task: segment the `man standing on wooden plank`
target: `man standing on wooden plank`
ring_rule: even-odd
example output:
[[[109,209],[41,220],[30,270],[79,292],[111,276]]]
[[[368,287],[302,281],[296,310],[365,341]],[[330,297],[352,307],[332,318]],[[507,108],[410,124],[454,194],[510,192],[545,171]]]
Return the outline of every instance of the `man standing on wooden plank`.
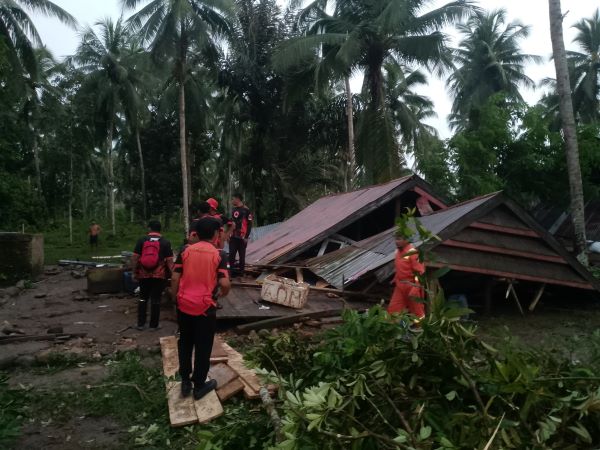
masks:
[[[395,267],[396,271],[394,280],[395,286],[393,294],[388,307],[388,313],[393,313],[402,312],[407,310],[419,319],[425,317],[425,304],[414,300],[423,298],[424,294],[418,276],[425,274],[425,266],[420,260],[417,251],[406,239],[400,238],[396,238],[396,249]]]
[[[177,258],[172,279],[172,291],[177,299],[177,309],[180,338],[178,343],[179,359],[179,372],[182,379],[181,392],[183,397],[189,396],[192,390],[192,381],[194,398],[198,400],[217,387],[214,380],[205,382],[210,366],[210,359],[216,327],[216,298],[229,294],[230,286],[226,253],[217,249],[213,243],[219,234],[220,224],[212,218],[202,218],[195,222],[194,230],[200,242],[188,246]],[[194,369],[192,375],[192,354],[195,349]]]
[[[132,261],[132,266],[134,270],[134,277],[139,281],[140,293],[140,298],[138,302],[138,330],[144,330],[147,316],[147,305],[149,300],[151,305],[150,321],[149,326],[151,330],[157,330],[159,325],[160,305],[162,294],[167,285],[167,281],[171,274],[173,262],[173,252],[170,242],[161,235],[161,223],[153,219],[148,225],[149,231],[146,236],[138,240],[134,249]]]

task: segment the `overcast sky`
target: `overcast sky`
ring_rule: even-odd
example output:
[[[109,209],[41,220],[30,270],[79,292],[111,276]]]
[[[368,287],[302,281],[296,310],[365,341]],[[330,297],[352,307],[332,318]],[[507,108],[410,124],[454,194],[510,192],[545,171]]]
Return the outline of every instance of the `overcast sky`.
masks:
[[[537,83],[545,77],[555,77],[553,64],[549,59],[551,52],[547,0],[480,0],[479,5],[487,9],[505,8],[508,13],[508,20],[519,20],[523,23],[531,26],[531,33],[528,39],[522,42],[522,48],[525,53],[535,54],[544,57],[545,64],[529,66],[526,73]],[[94,24],[97,20],[109,16],[117,19],[121,15],[120,0],[54,0],[54,2],[76,17],[81,27]],[[35,23],[44,42],[57,57],[61,57],[72,54],[76,49],[78,41],[78,33],[55,20],[42,17],[35,17]],[[446,90],[445,82],[432,76],[429,84],[421,91],[434,100],[438,117],[429,121],[444,138],[450,135],[446,120],[451,108],[451,101]],[[582,18],[590,17],[600,3],[595,0],[562,0],[562,11],[567,13],[564,25],[566,48],[572,48],[571,42],[574,33],[570,26]],[[531,103],[536,103],[541,92],[528,90],[523,92],[525,99]],[[353,80],[354,90],[360,89],[360,80]],[[449,0],[434,0],[433,5],[442,5]],[[457,33],[451,33],[455,38]]]

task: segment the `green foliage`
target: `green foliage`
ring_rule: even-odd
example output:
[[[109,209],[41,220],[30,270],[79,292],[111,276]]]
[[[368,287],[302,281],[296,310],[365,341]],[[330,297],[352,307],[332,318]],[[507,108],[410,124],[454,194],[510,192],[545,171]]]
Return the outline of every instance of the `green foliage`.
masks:
[[[310,370],[295,370],[281,374],[285,440],[277,448],[363,449],[395,447],[406,448],[482,448],[490,441],[493,448],[586,448],[600,442],[600,382],[594,365],[555,359],[550,355],[507,345],[500,349],[494,348],[477,338],[476,328],[458,320],[464,311],[448,308],[440,297],[434,301],[432,314],[422,322],[422,332],[407,331],[407,319],[400,317],[391,318],[383,309],[377,307],[362,315],[353,311],[346,311],[342,325],[325,333],[314,353]],[[272,343],[269,352],[270,359],[277,359],[277,344]],[[496,426],[499,433],[492,439]]]
[[[7,381],[8,377],[4,374],[0,372],[0,405],[3,405],[0,409],[0,447],[9,449],[20,435],[20,430],[23,419],[21,411],[23,404],[23,400],[19,393],[9,389]]]

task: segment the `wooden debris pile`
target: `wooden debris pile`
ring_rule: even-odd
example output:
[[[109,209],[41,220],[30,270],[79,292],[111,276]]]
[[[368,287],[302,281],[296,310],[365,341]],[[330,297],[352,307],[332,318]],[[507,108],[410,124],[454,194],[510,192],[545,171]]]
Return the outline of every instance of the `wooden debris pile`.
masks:
[[[166,385],[170,422],[173,427],[177,427],[189,425],[196,423],[206,423],[222,415],[224,413],[222,403],[236,395],[243,393],[246,399],[260,399],[261,384],[255,372],[244,365],[242,355],[216,336],[211,356],[211,366],[208,377],[217,381],[217,390],[211,392],[196,402],[193,397],[181,398],[181,382],[173,380],[178,371],[178,360],[177,339],[174,335],[160,338],[164,374],[167,380]],[[275,387],[270,387],[270,392],[274,391]]]

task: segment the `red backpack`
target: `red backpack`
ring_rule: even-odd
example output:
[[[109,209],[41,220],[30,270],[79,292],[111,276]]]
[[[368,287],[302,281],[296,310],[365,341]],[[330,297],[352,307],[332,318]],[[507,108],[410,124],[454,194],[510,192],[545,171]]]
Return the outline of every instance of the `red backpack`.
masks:
[[[159,264],[160,260],[160,238],[150,238],[144,242],[141,253],[139,261],[142,267],[148,271],[156,269]]]

